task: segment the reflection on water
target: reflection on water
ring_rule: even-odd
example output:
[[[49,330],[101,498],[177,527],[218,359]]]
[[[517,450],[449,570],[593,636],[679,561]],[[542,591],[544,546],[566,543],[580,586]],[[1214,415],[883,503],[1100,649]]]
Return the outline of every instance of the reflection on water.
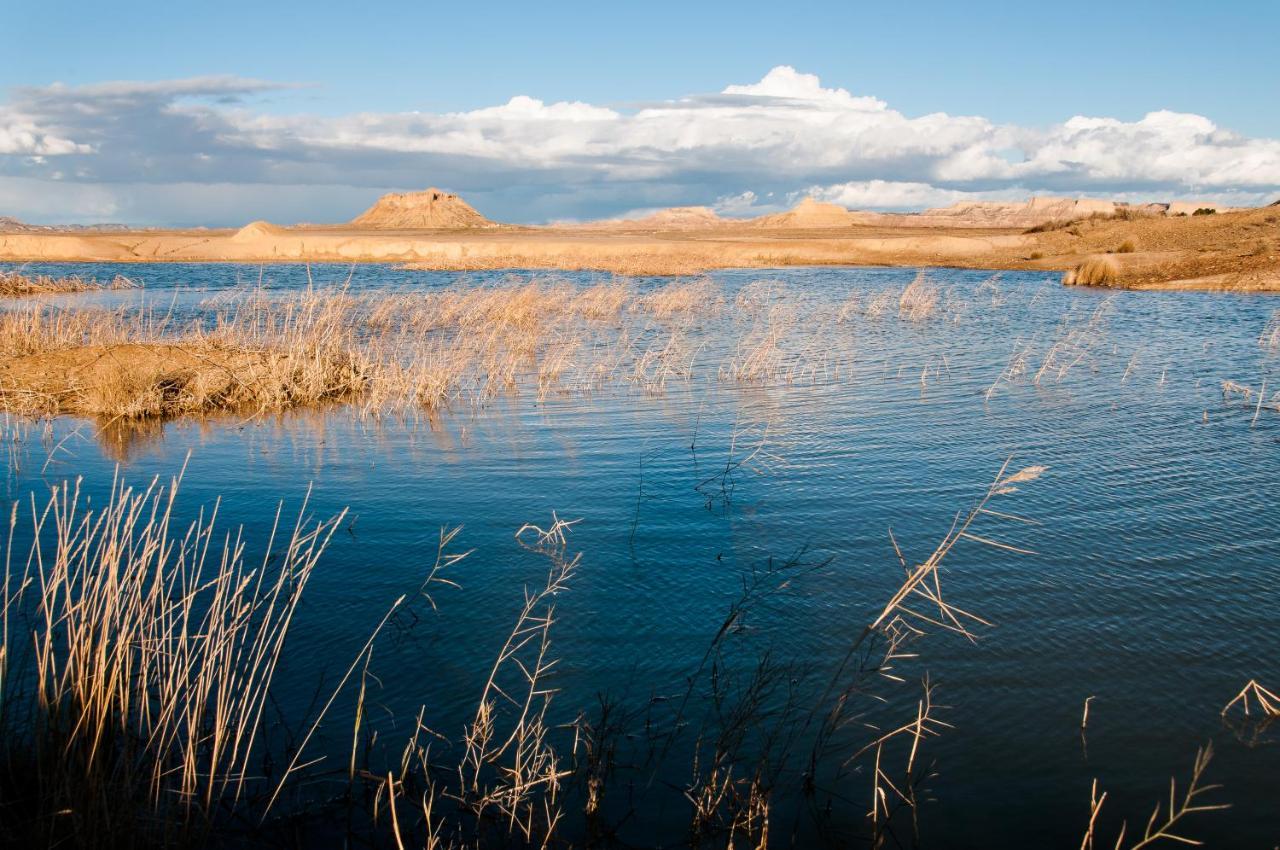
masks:
[[[1210,738],[1218,751],[1207,775],[1233,810],[1199,816],[1185,832],[1216,847],[1271,847],[1280,821],[1267,780],[1280,765],[1273,730],[1218,715],[1248,679],[1280,684],[1276,595],[1280,414],[1223,394],[1223,381],[1275,386],[1276,352],[1258,342],[1274,310],[1274,300],[1199,293],[1108,293],[1060,288],[1048,275],[935,270],[939,304],[914,321],[901,305],[911,269],[791,269],[768,273],[775,309],[793,311],[791,351],[826,351],[828,365],[782,382],[742,382],[718,369],[734,353],[714,348],[724,328],[704,326],[703,370],[655,391],[625,384],[543,397],[526,391],[427,416],[369,417],[338,407],[262,418],[138,425],[57,420],[49,430],[9,423],[9,502],[67,476],[84,475],[89,492],[106,493],[116,463],[136,482],[188,464],[181,503],[188,516],[220,496],[224,518],[265,540],[278,498],[297,504],[310,484],[316,517],[351,511],[309,586],[280,683],[281,711],[301,714],[312,700],[318,675],[339,676],[395,597],[416,590],[435,560],[441,527],[464,526],[453,545],[473,552],[440,588],[374,652],[368,722],[395,753],[424,706],[424,724],[456,740],[525,594],[546,576],[546,560],[513,538],[523,523],[580,518],[567,539],[583,561],[556,600],[553,723],[568,724],[607,694],[636,725],[625,738],[638,748],[646,717],[671,717],[746,580],[782,563],[804,564],[782,590],[735,624],[726,677],[769,658],[777,711],[807,712],[851,643],[903,579],[894,542],[910,565],[923,560],[1009,457],[1049,471],[1017,494],[1010,511],[1038,522],[1002,529],[1003,540],[1034,555],[970,543],[956,548],[944,577],[949,601],[993,623],[976,644],[937,632],[894,669],[904,682],[877,688],[886,704],[839,731],[850,754],[893,725],[913,718],[926,673],[945,729],[922,750],[930,772],[918,792],[921,845],[944,847],[1078,846],[1094,777],[1108,793],[1099,834],[1113,836],[1125,816],[1132,832]],[[198,312],[240,283],[257,284],[256,267],[129,266],[145,289],[92,297]],[[678,843],[687,833],[689,764],[663,764],[659,786],[622,828],[621,839],[643,845],[659,830]],[[830,775],[834,830],[858,826],[871,808],[867,762]],[[411,272],[372,266],[354,274],[354,289],[488,285],[502,276]],[[320,750],[343,762],[355,698],[339,704]],[[777,792],[774,833],[787,836],[803,807],[795,784]],[[305,269],[268,267],[263,284],[285,290],[306,285]],[[712,275],[729,300],[765,274],[755,271]],[[714,710],[697,692],[690,723]],[[1092,697],[1086,734],[1079,723],[1085,698]]]

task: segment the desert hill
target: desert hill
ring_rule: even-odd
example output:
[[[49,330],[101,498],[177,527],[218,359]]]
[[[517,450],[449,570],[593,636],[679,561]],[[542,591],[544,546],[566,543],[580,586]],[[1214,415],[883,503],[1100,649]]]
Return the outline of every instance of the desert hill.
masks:
[[[1225,213],[1230,208],[1209,202],[1181,202],[1129,205],[1115,201],[1083,198],[1033,197],[1024,202],[978,201],[961,202],[945,207],[927,209],[919,213],[882,213],[847,209],[842,206],[807,198],[787,212],[763,216],[749,221],[752,226],[781,229],[819,229],[867,225],[895,228],[1025,229],[1052,223],[1062,223],[1098,217],[1122,217],[1126,212],[1159,217],[1192,214],[1196,209],[1206,208]]]
[[[0,216],[0,233],[50,233],[88,231],[103,232],[127,232],[132,229],[126,225],[114,223],[82,224],[50,225],[40,225],[27,223],[10,216]]]
[[[287,232],[284,228],[262,220],[257,220],[243,227],[230,238],[237,242],[251,242],[262,239],[281,235]]]
[[[883,217],[875,213],[853,212],[838,204],[820,202],[812,198],[806,198],[789,211],[777,214],[767,215],[751,220],[752,225],[760,227],[786,229],[814,229],[851,226],[878,220]]]
[[[975,227],[1025,228],[1043,224],[1047,222],[1076,220],[1096,215],[1114,215],[1120,207],[1116,202],[1106,200],[1043,197],[1033,197],[1025,202],[960,202],[947,207],[928,209],[916,216],[924,224],[947,226],[948,222],[958,226]]]
[[[366,211],[351,221],[353,225],[364,228],[417,230],[422,229],[464,229],[493,227],[498,225],[482,215],[457,195],[434,188],[429,188],[423,192],[393,193],[382,196]]]

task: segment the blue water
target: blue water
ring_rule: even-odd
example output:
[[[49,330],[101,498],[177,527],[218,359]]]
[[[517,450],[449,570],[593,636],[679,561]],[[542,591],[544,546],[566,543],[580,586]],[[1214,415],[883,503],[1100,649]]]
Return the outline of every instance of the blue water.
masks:
[[[520,547],[512,535],[523,523],[578,518],[568,542],[583,562],[556,604],[553,718],[567,725],[605,693],[634,710],[679,702],[746,575],[801,551],[807,569],[745,619],[734,639],[739,662],[766,652],[787,671],[805,711],[815,702],[844,651],[902,580],[888,531],[914,563],[927,555],[1005,463],[1048,466],[1044,476],[993,505],[1038,524],[985,520],[978,533],[1035,552],[1027,555],[962,541],[942,576],[949,601],[990,621],[975,644],[934,628],[895,669],[905,682],[878,684],[884,722],[910,721],[926,674],[951,728],[924,746],[933,772],[920,793],[921,847],[1078,847],[1094,778],[1109,794],[1100,829],[1105,845],[1123,817],[1137,830],[1176,774],[1182,784],[1197,748],[1212,740],[1217,752],[1208,773],[1231,810],[1193,816],[1183,832],[1214,847],[1271,848],[1280,840],[1280,813],[1270,781],[1280,766],[1275,736],[1223,722],[1220,709],[1251,677],[1279,689],[1280,413],[1222,396],[1223,380],[1277,387],[1278,356],[1257,341],[1280,300],[1219,294],[1108,292],[1061,288],[1050,274],[932,270],[944,292],[939,313],[922,321],[860,315],[841,324],[803,322],[845,366],[840,372],[782,384],[743,386],[707,373],[654,393],[626,385],[541,400],[527,392],[423,417],[366,418],[340,406],[254,421],[170,422],[125,446],[96,439],[94,422],[60,419],[42,443],[33,432],[5,485],[6,504],[67,477],[83,476],[90,491],[105,492],[118,462],[133,482],[175,473],[189,455],[181,502],[186,517],[222,497],[222,521],[263,542],[279,499],[295,511],[309,485],[314,516],[349,511],[308,590],[278,687],[284,712],[305,712],[320,676],[340,676],[395,597],[415,591],[434,560],[440,527],[463,524],[454,549],[474,549],[425,605],[383,637],[374,654],[370,720],[396,755],[421,705],[427,726],[457,739],[529,585],[545,578],[547,560]],[[200,315],[224,293],[251,286],[289,292],[308,285],[303,267],[159,265],[39,267],[108,279],[121,272],[144,284],[140,290],[42,300]],[[805,315],[829,316],[851,295],[904,287],[916,273],[905,269],[787,269],[714,272],[727,298],[761,277],[780,281],[776,296]],[[660,782],[620,834],[632,844],[681,843],[688,807]],[[361,265],[349,280],[356,291],[501,284],[504,273],[430,273]],[[840,780],[833,821],[856,830],[869,808],[868,765],[857,763]],[[1097,315],[1089,346],[1070,369],[1034,376],[1053,344]],[[316,747],[343,761],[354,695],[342,699]],[[783,844],[799,809],[783,790],[776,799],[774,832]],[[985,395],[1014,352],[1026,348],[1028,369]],[[850,753],[875,736],[856,724],[841,731],[838,744]],[[313,268],[313,286],[343,284],[347,269]],[[688,760],[660,768],[672,784],[688,779]],[[719,484],[731,458],[761,452]],[[1093,697],[1087,734],[1079,728],[1085,697]],[[604,276],[568,273],[557,277],[586,283]]]

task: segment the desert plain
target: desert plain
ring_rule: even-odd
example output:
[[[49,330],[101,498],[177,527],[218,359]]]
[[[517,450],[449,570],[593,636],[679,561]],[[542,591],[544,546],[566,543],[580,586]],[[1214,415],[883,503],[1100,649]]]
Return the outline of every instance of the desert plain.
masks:
[[[1062,271],[1066,282],[1132,288],[1198,289],[1261,291],[1280,289],[1280,205],[1242,210],[1191,202],[1137,205],[1093,199],[1032,198],[1024,202],[970,203],[906,214],[864,212],[807,199],[785,212],[748,219],[725,218],[707,207],[678,207],[627,219],[532,226],[492,222],[457,195],[436,189],[387,195],[347,223],[282,225],[258,220],[239,228],[149,229],[38,226],[7,220],[0,228],[0,260],[15,262],[234,262],[399,263],[414,269],[473,270],[498,268],[588,270],[637,275],[682,275],[715,269],[826,265],[919,266]]]

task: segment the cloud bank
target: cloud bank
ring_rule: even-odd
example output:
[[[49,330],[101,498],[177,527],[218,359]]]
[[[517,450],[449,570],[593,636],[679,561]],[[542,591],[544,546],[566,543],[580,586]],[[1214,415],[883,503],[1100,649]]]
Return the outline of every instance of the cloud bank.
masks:
[[[235,224],[261,215],[284,221],[348,219],[382,191],[438,185],[461,192],[491,217],[519,221],[609,216],[631,209],[680,204],[713,204],[740,214],[778,209],[807,194],[861,209],[915,209],[970,199],[1002,199],[1044,193],[1154,199],[1201,198],[1240,204],[1261,203],[1280,193],[1280,140],[1243,137],[1194,114],[1154,111],[1138,120],[1077,116],[1040,128],[995,123],[981,116],[905,115],[878,98],[822,86],[819,77],[780,65],[755,83],[728,85],[720,93],[618,107],[513,96],[507,103],[458,113],[397,112],[325,116],[277,112],[292,85],[228,76],[15,89],[0,107],[0,213],[48,221],[109,217],[141,223]]]

